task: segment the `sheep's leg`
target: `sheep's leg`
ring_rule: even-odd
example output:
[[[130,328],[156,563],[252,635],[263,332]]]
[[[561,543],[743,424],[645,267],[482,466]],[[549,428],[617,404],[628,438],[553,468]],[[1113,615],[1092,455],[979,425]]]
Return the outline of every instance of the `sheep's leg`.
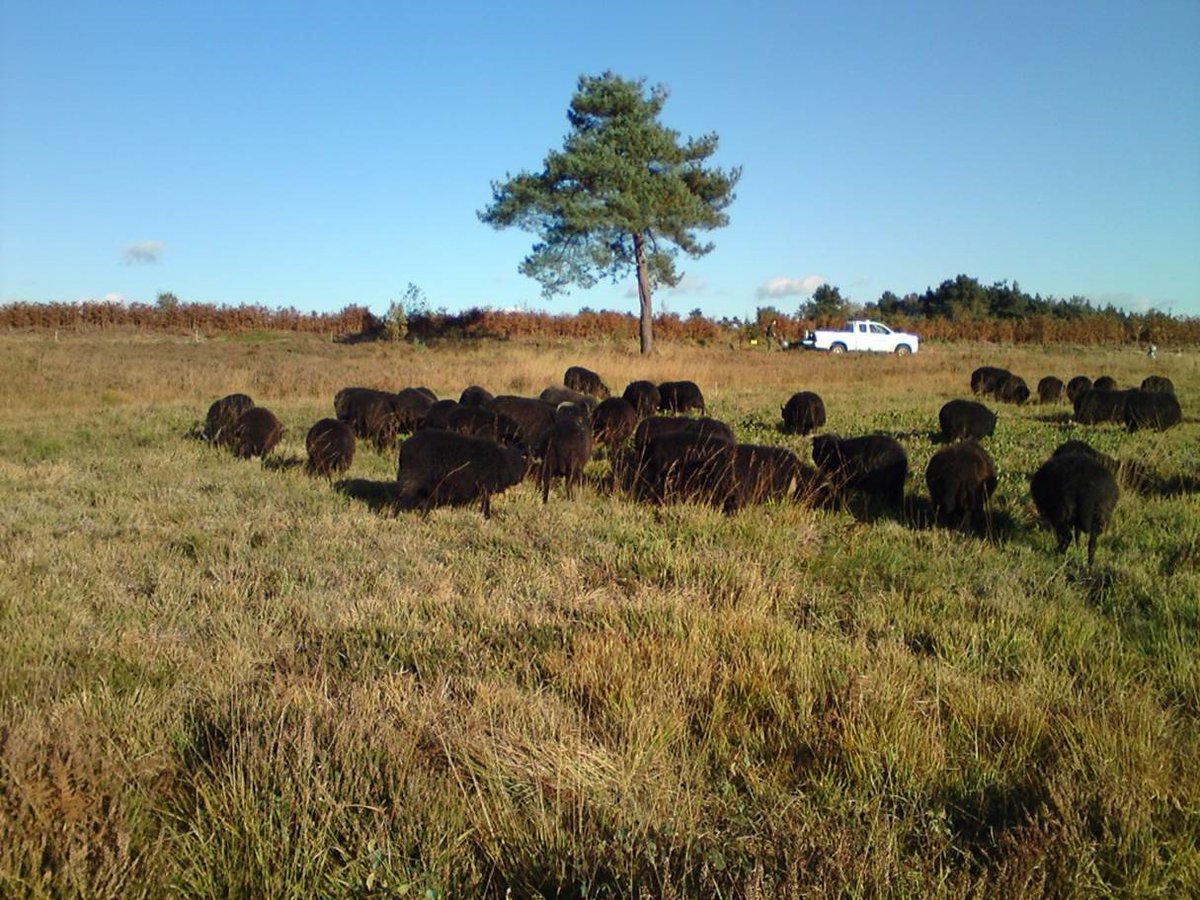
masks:
[[[1057,531],[1058,541],[1057,552],[1061,553],[1065,553],[1072,540],[1072,534],[1070,528],[1062,528]]]

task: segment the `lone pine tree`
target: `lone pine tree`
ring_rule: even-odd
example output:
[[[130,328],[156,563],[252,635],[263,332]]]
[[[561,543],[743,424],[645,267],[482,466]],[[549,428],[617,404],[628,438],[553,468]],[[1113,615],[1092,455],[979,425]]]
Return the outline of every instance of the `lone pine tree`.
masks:
[[[571,127],[561,151],[550,151],[540,173],[523,172],[492,184],[493,203],[478,214],[481,220],[498,228],[513,226],[535,233],[539,239],[518,270],[539,281],[547,298],[572,286],[588,288],[605,276],[615,281],[632,270],[636,273],[640,306],[640,338],[642,355],[652,352],[652,289],[678,285],[683,273],[676,270],[674,261],[679,249],[696,259],[713,250],[713,244],[698,241],[697,232],[724,226],[741,170],[704,167],[719,145],[716,133],[685,140],[658,120],[669,93],[661,84],[645,92],[644,80],[627,80],[607,71],[599,76],[581,76],[567,114]]]

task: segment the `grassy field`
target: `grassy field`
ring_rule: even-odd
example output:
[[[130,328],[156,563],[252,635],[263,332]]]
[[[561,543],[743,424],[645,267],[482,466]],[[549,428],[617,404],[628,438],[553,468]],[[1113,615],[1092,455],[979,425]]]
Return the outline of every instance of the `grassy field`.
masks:
[[[1195,896],[1200,890],[1200,354],[1164,352],[1154,363],[1134,351],[931,346],[906,359],[665,347],[649,362],[622,345],[502,344],[430,349],[265,334],[197,343],[155,335],[0,335],[0,894],[43,896],[725,896]],[[299,468],[305,432],[344,385],[426,385],[447,397],[476,382],[496,392],[537,393],[573,363],[596,369],[617,392],[631,379],[693,378],[741,440],[788,445],[807,459],[809,440],[778,433],[779,406],[800,388],[823,394],[832,432],[898,435],[909,451],[911,508],[919,511],[937,411],[982,363],[1005,366],[1026,377],[1111,374],[1127,386],[1154,372],[1174,379],[1188,421],[1164,434],[1072,425],[1065,407],[1001,406],[997,435],[986,442],[1001,472],[988,541],[922,526],[918,515],[861,522],[851,511],[774,504],[731,516],[697,505],[650,508],[590,486],[569,503],[556,491],[544,507],[530,482],[495,499],[490,522],[470,508],[396,517],[378,514]],[[1059,442],[1081,436],[1150,476],[1127,485],[1091,569],[1077,546],[1061,558],[1033,512],[1027,479]],[[289,430],[273,462],[240,461],[187,436],[216,396],[243,390],[277,413]],[[360,446],[351,477],[394,478],[395,458]]]

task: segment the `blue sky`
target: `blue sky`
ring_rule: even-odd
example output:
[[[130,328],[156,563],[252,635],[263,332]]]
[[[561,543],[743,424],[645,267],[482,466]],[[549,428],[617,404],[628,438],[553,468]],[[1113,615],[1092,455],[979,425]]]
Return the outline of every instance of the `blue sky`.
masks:
[[[1200,316],[1200,4],[1192,0],[969,3],[631,2],[413,3],[41,2],[6,0],[0,7],[0,302],[114,297],[151,302],[161,290],[191,301],[335,310],[354,302],[381,312],[413,282],[434,308],[636,309],[633,278],[544,300],[537,283],[516,271],[535,238],[484,226],[475,214],[491,200],[490,183],[523,169],[536,170],[567,133],[565,113],[579,75],[611,71],[671,90],[661,120],[684,135],[719,134],[717,165],[744,167],[728,227],[708,234],[717,248],[701,260],[680,259],[686,278],[677,290],[655,294],[658,309],[744,317],[768,302],[790,313],[824,280],[858,302],[925,289],[962,272],[988,282],[1014,280],[1028,292]]]

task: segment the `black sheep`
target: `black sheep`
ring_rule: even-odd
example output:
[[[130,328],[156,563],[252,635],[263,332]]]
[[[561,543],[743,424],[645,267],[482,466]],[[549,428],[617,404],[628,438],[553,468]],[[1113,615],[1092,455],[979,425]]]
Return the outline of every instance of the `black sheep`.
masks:
[[[458,401],[451,399],[444,399],[436,402],[430,407],[420,424],[420,428],[446,428],[448,419],[451,413],[458,409],[461,405]]]
[[[564,403],[576,403],[586,405],[589,410],[597,404],[597,398],[591,394],[580,392],[565,386],[548,386],[539,395],[539,399],[552,404],[556,407]]]
[[[995,466],[989,454],[976,441],[964,441],[938,451],[931,459],[926,469],[926,482],[938,521],[944,526],[964,531],[970,529],[981,531],[986,525],[985,513],[986,503],[996,488],[997,480]]]
[[[396,432],[412,434],[419,429],[426,416],[437,401],[436,396],[426,387],[406,387],[393,395],[392,403]]]
[[[1081,374],[1070,379],[1067,383],[1066,390],[1068,401],[1074,405],[1079,395],[1093,388],[1092,382],[1090,378]]]
[[[466,505],[480,499],[483,518],[490,518],[490,498],[523,480],[527,466],[525,455],[515,449],[502,446],[489,439],[470,437],[439,429],[429,429],[418,432],[401,445],[398,464],[396,506],[399,510],[420,509],[425,515],[432,507]]]
[[[812,473],[807,471],[796,454],[786,448],[773,446],[739,444],[722,448],[700,467],[707,471],[700,478],[705,499],[730,514],[748,505],[794,498],[807,488],[812,478]],[[685,467],[683,481],[686,485],[690,481]]]
[[[598,374],[581,366],[571,366],[565,371],[563,382],[567,388],[602,399],[607,399],[610,395],[609,388],[603,382]]]
[[[350,426],[356,437],[369,441],[381,452],[393,444],[398,430],[398,424],[394,402],[394,395],[389,392],[372,388],[350,387],[339,390],[334,399],[334,408],[336,417]]]
[[[634,433],[633,440],[635,447],[644,445],[653,439],[667,433],[685,432],[703,436],[714,435],[729,444],[735,443],[735,436],[730,426],[719,420],[707,417],[687,418],[663,416],[653,416],[639,422]]]
[[[871,497],[878,497],[896,509],[903,507],[903,492],[908,469],[907,455],[902,445],[893,438],[879,433],[866,436],[842,439],[832,435],[817,436],[813,441],[812,454],[821,478],[838,493],[845,489],[859,490]]]
[[[1175,394],[1174,384],[1167,376],[1152,375],[1146,377],[1142,382],[1140,387],[1141,391],[1167,393]]]
[[[652,381],[638,380],[628,384],[623,393],[623,398],[633,405],[639,418],[644,418],[652,415],[658,410],[661,399],[661,395],[657,386]]]
[[[611,397],[599,403],[592,415],[592,432],[595,443],[611,446],[617,446],[631,437],[638,423],[637,413],[633,405],[623,398]]]
[[[1115,477],[1105,464],[1089,453],[1068,452],[1054,455],[1033,474],[1030,485],[1033,499],[1039,514],[1054,530],[1058,539],[1057,551],[1064,553],[1072,541],[1081,533],[1088,534],[1087,562],[1092,565],[1098,536],[1107,528],[1119,497],[1119,490]]]
[[[707,412],[703,395],[698,385],[691,381],[662,382],[658,387],[660,395],[659,411],[678,413],[685,413],[695,409],[700,411],[702,416]]]
[[[650,445],[655,439],[671,434],[685,434],[698,441],[716,441],[725,445],[732,445],[736,442],[732,429],[725,423],[708,417],[688,418],[684,417],[652,416],[639,422],[633,434],[632,449],[619,459],[614,467],[614,479],[623,478],[627,488],[642,481],[650,459]]]
[[[943,441],[948,443],[960,439],[979,439],[993,435],[996,421],[996,414],[979,402],[962,399],[953,399],[944,404],[939,412],[939,422]]]
[[[1053,452],[1052,456],[1059,456],[1073,454],[1086,454],[1099,461],[1115,474],[1118,468],[1118,461],[1114,458],[1097,450],[1085,441],[1077,439],[1071,439],[1059,445]]]
[[[1074,417],[1077,422],[1090,425],[1105,422],[1123,422],[1125,418],[1125,407],[1129,397],[1129,391],[1100,390],[1094,388],[1078,394],[1074,402]]]
[[[1109,391],[1115,391],[1119,388],[1116,379],[1110,376],[1104,375],[1095,379],[1092,386],[1094,390]]]
[[[570,412],[565,410],[557,414],[552,424],[539,440],[542,460],[538,478],[544,504],[548,501],[551,480],[555,477],[563,477],[566,496],[571,497],[575,486],[582,483],[584,469],[592,454],[592,440],[590,423],[581,420]]]
[[[1061,379],[1054,376],[1046,376],[1038,381],[1037,390],[1039,403],[1048,405],[1061,402],[1063,397],[1065,386]]]
[[[993,394],[996,398],[1004,402],[1014,403],[1018,405],[1025,403],[1029,398],[1031,393],[1025,381],[1019,376],[1007,373],[998,380],[994,387]]]
[[[309,474],[328,478],[335,474],[340,474],[349,469],[352,463],[356,446],[353,432],[349,425],[335,418],[323,418],[314,424],[309,430],[306,436],[306,449],[308,457],[307,470]]]
[[[826,421],[826,412],[822,398],[816,393],[809,391],[800,391],[792,395],[781,409],[784,432],[806,435],[823,426]]]
[[[277,445],[282,436],[282,425],[275,415],[266,408],[255,406],[242,413],[233,426],[231,446],[235,455],[241,458],[264,457]]]
[[[795,497],[808,482],[809,477],[798,457],[787,448],[755,445],[737,445],[706,441],[664,440],[664,444],[655,448],[658,453],[672,444],[675,457],[673,470],[663,479],[660,469],[658,492],[664,500],[705,502],[720,507],[727,513],[732,513],[747,505]]]
[[[484,388],[478,385],[471,385],[463,390],[460,396],[459,403],[464,406],[484,406],[495,399],[493,394]]]
[[[1007,369],[989,366],[983,366],[974,370],[971,375],[970,386],[973,393],[990,395],[994,393],[999,382],[1006,376],[1011,374]]]
[[[203,439],[218,445],[228,444],[232,438],[232,428],[242,413],[255,406],[253,400],[245,393],[233,393],[214,401],[209,408],[202,433]]]
[[[1137,390],[1127,392],[1126,401],[1123,412],[1125,425],[1129,431],[1147,428],[1163,431],[1181,423],[1182,415],[1180,404],[1173,393]]]
[[[505,416],[517,423],[523,444],[531,449],[535,448],[539,438],[553,422],[555,415],[555,405],[540,399],[507,395],[502,395],[493,399],[485,408]]]
[[[527,451],[528,447],[523,438],[520,426],[510,417],[490,409],[460,405],[446,416],[444,429],[468,436],[488,438],[501,444]]]
[[[626,473],[627,485],[636,498],[661,503],[687,499],[696,496],[712,478],[707,463],[725,448],[733,447],[732,439],[717,431],[680,430],[663,433],[653,437],[643,444],[636,443],[629,453]]]

